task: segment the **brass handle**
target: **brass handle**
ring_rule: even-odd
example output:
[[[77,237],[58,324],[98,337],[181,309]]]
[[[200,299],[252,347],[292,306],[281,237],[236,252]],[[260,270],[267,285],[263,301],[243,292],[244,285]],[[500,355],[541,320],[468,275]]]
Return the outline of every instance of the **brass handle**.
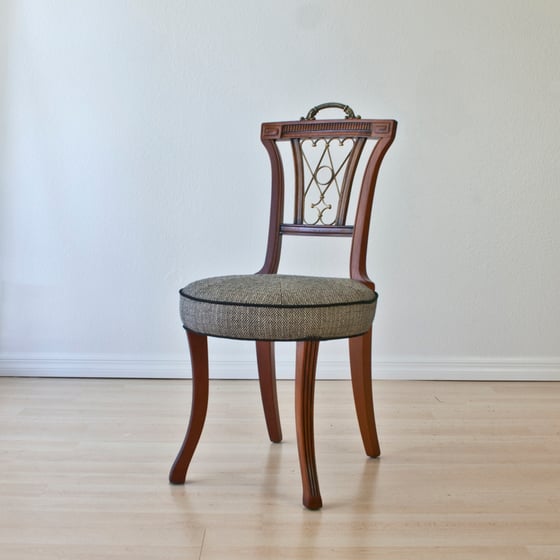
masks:
[[[307,113],[306,117],[302,117],[301,120],[314,120],[317,113],[322,110],[328,108],[336,108],[340,109],[344,111],[346,115],[346,119],[358,119],[362,118],[358,115],[356,116],[353,110],[349,106],[342,103],[334,102],[327,102],[314,107]]]

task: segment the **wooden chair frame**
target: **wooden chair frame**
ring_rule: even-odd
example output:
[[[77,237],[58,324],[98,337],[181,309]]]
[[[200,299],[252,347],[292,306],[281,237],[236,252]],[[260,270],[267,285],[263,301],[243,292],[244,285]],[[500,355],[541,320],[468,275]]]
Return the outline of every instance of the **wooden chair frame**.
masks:
[[[372,206],[376,183],[381,163],[395,136],[397,123],[393,120],[368,120],[354,117],[334,120],[314,120],[316,112],[327,106],[338,106],[348,112],[348,107],[337,104],[327,104],[312,109],[305,120],[263,123],[261,131],[261,140],[269,155],[272,174],[272,193],[268,241],[264,265],[257,274],[276,274],[279,266],[282,240],[284,235],[342,236],[351,237],[350,276],[375,291],[375,285],[367,275],[366,260]],[[354,146],[344,178],[344,187],[334,224],[309,225],[304,222],[304,172],[300,141],[304,140],[353,139]],[[322,505],[315,458],[313,414],[315,378],[319,340],[302,340],[297,342],[296,356],[295,405],[297,439],[303,489],[303,504],[310,509],[319,509]],[[193,388],[191,414],[186,436],[169,475],[170,483],[181,484],[185,483],[186,473],[200,437],[206,416],[208,396],[208,364],[207,337],[187,330],[193,373]],[[380,453],[374,414],[371,372],[371,346],[372,334],[371,329],[367,333],[349,339],[350,367],[354,400],[361,435],[366,454],[376,458]],[[260,388],[268,434],[272,442],[281,442],[282,436],[276,389],[274,341],[256,341],[256,350]],[[291,142],[295,168],[295,201],[294,218],[291,223],[284,223],[284,169],[278,142]],[[358,198],[354,225],[346,225],[350,191],[364,143],[370,139],[376,142],[365,167]]]

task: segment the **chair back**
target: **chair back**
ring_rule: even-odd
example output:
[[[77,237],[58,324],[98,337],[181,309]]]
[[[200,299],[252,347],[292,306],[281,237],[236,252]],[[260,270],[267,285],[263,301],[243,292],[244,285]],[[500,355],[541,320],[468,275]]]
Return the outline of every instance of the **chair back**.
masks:
[[[287,235],[343,236],[352,237],[350,259],[350,277],[358,280],[374,290],[374,283],[369,279],[366,269],[366,259],[371,213],[376,181],[382,160],[395,137],[397,122],[393,120],[363,119],[355,114],[351,108],[341,103],[325,103],[312,109],[298,121],[262,123],[261,139],[270,157],[272,176],[272,195],[270,221],[267,251],[264,265],[259,273],[272,274],[277,272],[280,259],[282,236]],[[290,143],[293,159],[294,203],[292,219],[286,221],[284,217],[285,173],[284,164],[278,144],[283,142]],[[347,116],[343,119],[315,120],[316,113],[327,108],[343,109]],[[348,224],[348,213],[353,184],[360,183],[354,220]],[[359,165],[367,143],[374,143],[365,165]]]

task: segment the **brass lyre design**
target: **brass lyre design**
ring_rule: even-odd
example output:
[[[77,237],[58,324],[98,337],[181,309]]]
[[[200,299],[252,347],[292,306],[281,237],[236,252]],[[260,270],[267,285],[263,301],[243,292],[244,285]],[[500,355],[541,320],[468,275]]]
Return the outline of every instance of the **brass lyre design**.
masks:
[[[302,139],[294,148],[301,153],[302,171],[303,207],[299,211],[299,223],[307,225],[342,225],[345,221],[346,209],[350,186],[346,176],[348,164],[356,150],[358,140],[350,138],[339,139],[331,138]]]

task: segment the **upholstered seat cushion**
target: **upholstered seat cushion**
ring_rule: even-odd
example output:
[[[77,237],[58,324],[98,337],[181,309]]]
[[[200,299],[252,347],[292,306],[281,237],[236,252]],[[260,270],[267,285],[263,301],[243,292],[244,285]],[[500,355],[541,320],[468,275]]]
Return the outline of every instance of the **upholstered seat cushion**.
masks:
[[[368,331],[373,321],[377,300],[377,294],[359,282],[351,279],[282,275],[245,275],[208,278],[191,283],[180,291],[180,311],[184,327],[198,333],[225,338],[257,340],[317,340],[352,337]]]

